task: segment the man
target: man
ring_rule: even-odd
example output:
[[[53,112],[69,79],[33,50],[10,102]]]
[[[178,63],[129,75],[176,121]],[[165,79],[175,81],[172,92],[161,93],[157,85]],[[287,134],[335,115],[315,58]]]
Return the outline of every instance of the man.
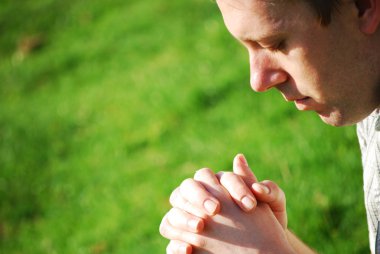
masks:
[[[380,218],[380,116],[379,112],[380,102],[380,0],[287,0],[216,0],[228,31],[248,49],[249,54],[252,89],[259,92],[274,88],[281,92],[285,100],[294,102],[298,110],[311,110],[317,113],[325,123],[335,126],[340,126],[358,123],[358,133],[363,157],[365,199],[370,239],[371,253],[380,253],[380,243],[376,245],[376,235]],[[171,202],[174,208],[164,217],[160,227],[160,233],[171,241],[167,249],[168,253],[190,253],[192,244],[195,253],[313,253],[313,251],[299,240],[286,228],[287,224],[284,193],[272,182],[259,183],[249,169],[244,156],[238,155],[234,160],[234,172],[213,174],[211,170],[203,169],[197,172],[193,179],[187,179],[172,193]],[[207,224],[207,229],[203,230],[204,224]]]

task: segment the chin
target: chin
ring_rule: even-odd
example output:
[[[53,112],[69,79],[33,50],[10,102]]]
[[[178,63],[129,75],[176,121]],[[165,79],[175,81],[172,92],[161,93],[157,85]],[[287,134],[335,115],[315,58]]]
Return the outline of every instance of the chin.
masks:
[[[360,122],[371,114],[375,109],[380,107],[376,106],[378,107],[373,107],[361,108],[360,110],[352,107],[348,110],[348,106],[345,110],[339,109],[336,107],[329,111],[318,111],[316,112],[319,116],[324,123],[325,121],[325,123],[336,127],[354,125]]]
[[[340,112],[333,112],[335,111],[327,113],[321,113],[317,112],[322,121],[327,124],[336,127],[349,126],[357,123],[362,120],[355,120],[348,117],[344,117],[344,115]]]

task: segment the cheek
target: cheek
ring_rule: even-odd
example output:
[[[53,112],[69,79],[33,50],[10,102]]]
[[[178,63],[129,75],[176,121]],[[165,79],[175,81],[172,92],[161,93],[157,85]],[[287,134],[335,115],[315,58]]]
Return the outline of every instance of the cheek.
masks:
[[[307,85],[308,92],[313,93],[309,96],[313,96],[321,102],[330,102],[336,100],[336,97],[341,97],[347,90],[346,86],[350,83],[349,77],[347,74],[345,66],[347,63],[342,62],[342,52],[336,49],[335,47],[328,44],[326,46],[326,41],[322,41],[320,45],[312,48],[306,48],[298,52],[293,58],[297,58],[300,64],[297,67],[296,73],[303,78]]]
[[[284,68],[290,76],[291,81],[296,87],[298,91],[305,95],[315,97],[315,96],[319,97],[319,93],[321,93],[323,89],[321,84],[325,83],[324,82],[323,77],[325,75],[321,75],[323,72],[320,67],[320,63],[310,60],[314,58],[309,54],[305,54],[304,51],[298,50],[300,51],[293,51],[291,55],[290,53],[285,61],[284,59]]]

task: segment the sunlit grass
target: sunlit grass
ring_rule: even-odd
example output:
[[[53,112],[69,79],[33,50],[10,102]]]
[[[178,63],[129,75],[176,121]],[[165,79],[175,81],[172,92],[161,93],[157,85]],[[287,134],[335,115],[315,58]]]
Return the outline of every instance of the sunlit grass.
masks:
[[[288,197],[289,226],[308,243],[323,253],[368,253],[367,232],[363,201],[360,159],[354,127],[336,129],[323,124],[313,113],[298,113],[293,105],[284,102],[277,93],[255,94],[250,91],[246,53],[227,33],[213,1],[172,2],[156,1],[69,1],[61,2],[41,0],[21,4],[6,0],[0,10],[0,28],[8,32],[0,38],[0,77],[2,81],[0,88],[0,249],[2,253],[164,253],[166,242],[158,233],[158,226],[163,215],[169,209],[168,198],[171,191],[186,177],[191,177],[197,169],[207,166],[217,171],[231,169],[233,155],[240,152],[245,153],[259,179],[273,179],[283,187]],[[21,50],[19,41],[35,36],[41,39],[39,47]],[[31,17],[24,27],[25,16]]]

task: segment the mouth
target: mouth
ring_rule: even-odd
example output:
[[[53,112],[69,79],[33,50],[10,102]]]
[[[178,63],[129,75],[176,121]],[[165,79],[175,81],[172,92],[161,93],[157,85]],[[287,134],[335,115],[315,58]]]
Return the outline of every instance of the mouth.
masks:
[[[294,102],[297,109],[301,111],[311,110],[315,110],[317,109],[317,105],[315,100],[312,97],[299,95],[300,96],[288,96],[283,93],[282,94],[283,96],[286,101],[290,102]]]
[[[312,105],[312,101],[310,97],[306,97],[302,98],[293,100],[298,110],[302,110],[303,111],[308,110],[312,110],[311,105]]]

